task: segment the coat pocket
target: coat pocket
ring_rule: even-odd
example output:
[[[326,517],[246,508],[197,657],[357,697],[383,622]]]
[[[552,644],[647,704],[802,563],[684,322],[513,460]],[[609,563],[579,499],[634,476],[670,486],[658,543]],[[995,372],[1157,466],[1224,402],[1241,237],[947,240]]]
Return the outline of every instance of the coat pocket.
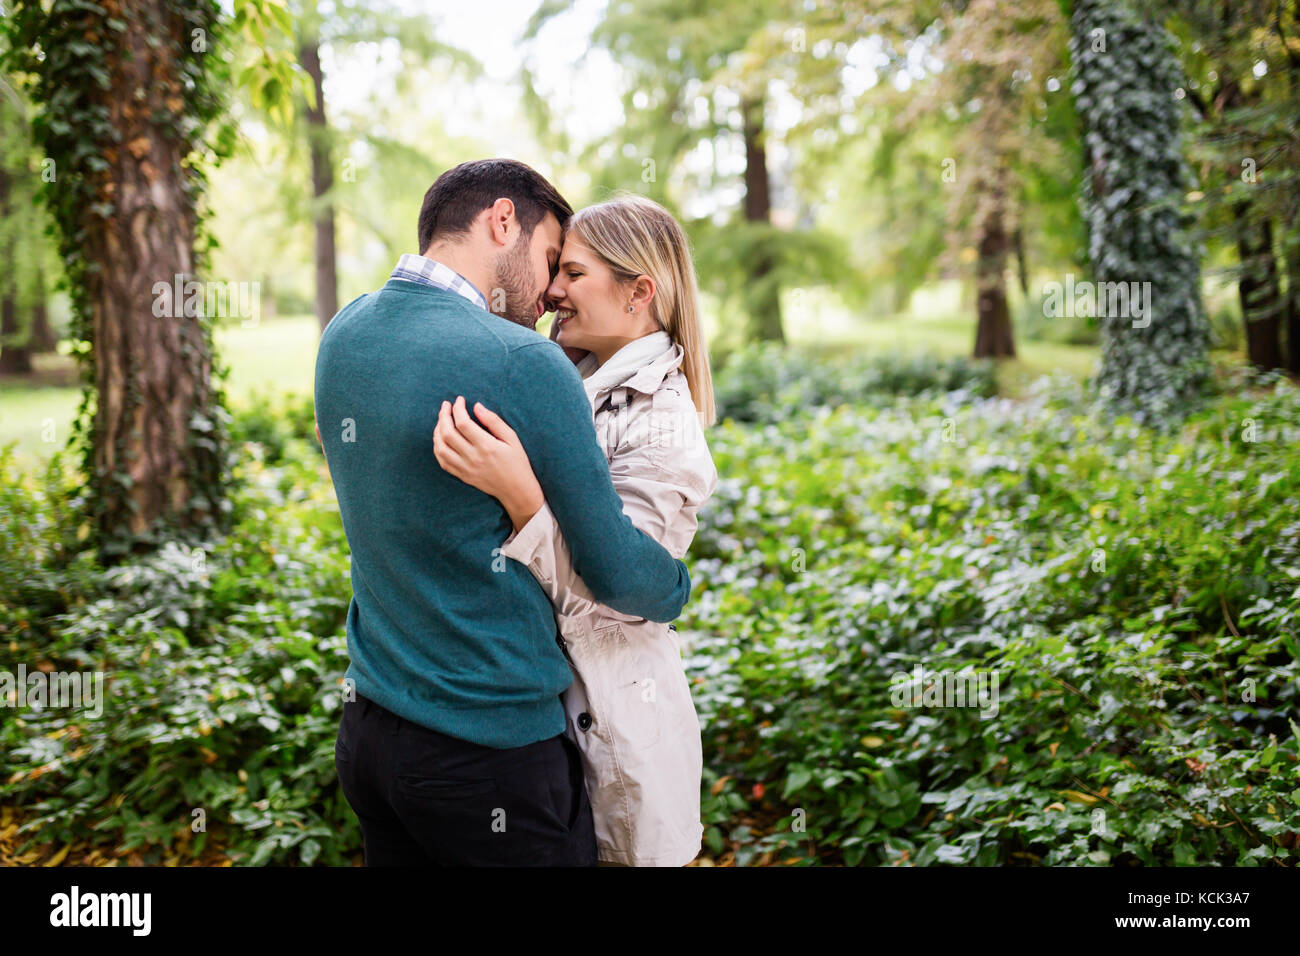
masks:
[[[618,749],[643,750],[654,746],[660,742],[666,717],[663,668],[653,656],[638,648],[638,642],[629,638],[622,625],[617,623],[594,629],[592,633],[590,664],[583,674],[589,698],[606,723],[608,732]]]

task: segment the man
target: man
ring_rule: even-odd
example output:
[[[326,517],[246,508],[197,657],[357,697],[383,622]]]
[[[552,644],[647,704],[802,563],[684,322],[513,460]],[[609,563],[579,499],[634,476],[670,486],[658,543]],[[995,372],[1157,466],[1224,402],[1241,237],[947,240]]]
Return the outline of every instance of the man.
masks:
[[[501,414],[521,439],[584,582],[598,599],[619,611],[660,622],[676,618],[690,593],[687,569],[625,517],[596,438],[580,376],[558,346],[533,331],[558,261],[569,205],[542,176],[518,161],[485,160],[463,164],[441,175],[427,193],[419,216],[419,255],[404,254],[385,286],[344,306],[322,334],[315,375],[315,415],[351,552],[352,597],[347,620],[348,656],[344,711],[336,744],[336,766],[344,794],[361,822],[367,865],[596,865],[595,835],[578,749],[563,733],[565,718],[560,696],[572,681],[548,599],[527,568],[499,554],[512,524],[499,502],[440,470],[431,440],[440,405],[463,393]]]

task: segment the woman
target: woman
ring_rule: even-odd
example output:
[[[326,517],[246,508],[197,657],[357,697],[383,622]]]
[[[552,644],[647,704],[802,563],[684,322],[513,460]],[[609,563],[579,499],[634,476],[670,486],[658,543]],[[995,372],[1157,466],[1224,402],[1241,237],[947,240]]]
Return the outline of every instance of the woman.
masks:
[[[528,566],[555,606],[562,645],[576,675],[565,695],[566,731],[582,751],[601,864],[682,866],[694,858],[701,847],[700,794],[702,755],[700,732],[674,626],[629,617],[596,602],[574,570],[562,533],[546,505],[521,443],[504,421],[478,403],[473,409],[486,430],[469,418],[459,397],[454,410],[444,404],[434,436],[435,453],[443,469],[502,501],[542,500],[535,514],[510,514],[516,530],[503,543],[501,553]],[[594,425],[610,463],[612,479],[631,521],[678,559],[684,555],[696,531],[698,509],[713,492],[718,478],[702,429],[714,421],[712,383],[698,310],[696,281],[685,235],[673,217],[655,202],[636,196],[616,199],[579,211],[571,220],[555,278],[547,293],[556,310],[551,336],[576,363],[592,405]]]

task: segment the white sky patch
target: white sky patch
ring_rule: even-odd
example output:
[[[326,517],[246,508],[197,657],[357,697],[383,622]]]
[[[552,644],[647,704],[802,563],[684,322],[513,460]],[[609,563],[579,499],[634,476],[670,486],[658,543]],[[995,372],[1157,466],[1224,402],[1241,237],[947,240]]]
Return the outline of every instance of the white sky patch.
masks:
[[[580,0],[544,25],[536,40],[525,46],[522,35],[540,0],[498,0],[445,7],[430,16],[438,41],[471,54],[482,66],[482,75],[473,81],[459,76],[429,86],[424,95],[427,109],[437,114],[448,134],[480,141],[489,152],[526,159],[537,147],[531,123],[523,112],[520,67],[525,54],[536,79],[536,91],[549,103],[572,140],[581,144],[609,136],[622,122],[621,72],[605,51],[587,51],[590,34],[605,7],[601,0]],[[397,70],[403,69],[398,39],[354,48],[342,59],[323,52],[327,102],[337,105],[337,111],[363,114],[374,97],[392,89]],[[415,0],[395,0],[394,5],[413,14],[428,11],[428,6]]]

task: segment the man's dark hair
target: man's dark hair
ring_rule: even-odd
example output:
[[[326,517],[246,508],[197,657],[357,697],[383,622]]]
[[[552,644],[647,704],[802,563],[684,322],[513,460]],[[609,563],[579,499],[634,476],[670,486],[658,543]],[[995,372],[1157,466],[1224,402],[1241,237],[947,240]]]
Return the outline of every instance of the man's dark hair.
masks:
[[[418,222],[418,252],[423,253],[434,239],[468,232],[474,218],[500,198],[511,199],[526,240],[548,212],[554,213],[561,226],[565,226],[573,211],[569,204],[545,178],[524,163],[505,159],[487,159],[463,163],[443,173],[425,194]]]

